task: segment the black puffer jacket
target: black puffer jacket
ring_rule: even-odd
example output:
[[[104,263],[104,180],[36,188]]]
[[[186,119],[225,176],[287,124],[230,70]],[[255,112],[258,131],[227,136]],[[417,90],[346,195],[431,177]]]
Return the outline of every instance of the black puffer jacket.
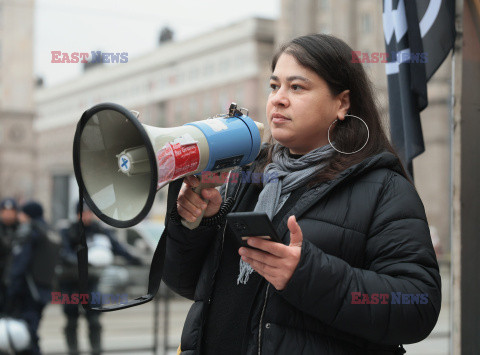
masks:
[[[295,215],[303,233],[303,241],[300,261],[292,277],[284,290],[278,291],[264,280],[251,312],[252,316],[244,346],[247,354],[392,354],[405,352],[398,344],[418,342],[428,336],[436,323],[441,306],[441,283],[437,261],[431,241],[423,205],[415,189],[401,174],[398,159],[389,153],[381,153],[345,170],[336,179],[312,188],[305,193],[280,223],[277,229],[286,244],[289,240],[289,231],[286,224],[289,215]],[[177,293],[194,301],[186,319],[181,341],[182,355],[200,354],[202,331],[221,254],[226,223],[211,227],[202,226],[191,231],[170,220],[163,236],[168,238],[163,281]],[[221,187],[221,192],[236,198],[234,211],[247,185],[239,183]],[[178,196],[179,182],[170,186],[169,194]],[[366,293],[375,304],[355,304],[364,299]],[[374,294],[388,294],[387,303],[381,304],[382,298]],[[175,199],[169,199],[168,211],[172,211]]]

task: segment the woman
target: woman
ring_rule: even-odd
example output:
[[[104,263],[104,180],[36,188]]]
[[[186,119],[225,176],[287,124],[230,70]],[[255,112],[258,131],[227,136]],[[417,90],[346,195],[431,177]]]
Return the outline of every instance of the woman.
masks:
[[[220,190],[205,189],[201,192],[205,202],[190,189],[199,184],[195,177],[186,178],[175,203],[171,199],[168,208],[171,218],[166,227],[167,247],[164,280],[177,293],[195,301],[185,321],[180,350],[182,354],[403,354],[401,344],[418,342],[428,336],[437,321],[441,302],[439,273],[422,202],[383,132],[370,85],[362,66],[351,62],[352,49],[341,40],[328,35],[311,35],[297,38],[282,47],[272,61],[271,91],[266,110],[272,138],[252,166],[243,168],[244,176],[253,171],[264,173],[263,185],[243,181],[226,183]],[[230,211],[261,211],[269,215],[285,245],[250,237],[249,244],[257,249],[239,247],[225,222],[225,213]],[[191,231],[181,226],[178,219],[194,220],[203,209],[205,213],[201,226]],[[171,184],[168,196],[177,196],[180,184]]]

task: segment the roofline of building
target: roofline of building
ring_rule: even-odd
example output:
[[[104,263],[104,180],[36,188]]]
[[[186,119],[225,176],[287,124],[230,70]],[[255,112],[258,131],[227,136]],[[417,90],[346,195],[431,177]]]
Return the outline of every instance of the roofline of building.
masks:
[[[252,17],[211,31],[182,41],[165,43],[152,51],[130,60],[126,64],[117,64],[109,66],[104,65],[92,68],[79,77],[51,87],[39,88],[35,91],[34,99],[36,104],[41,104],[87,90],[97,84],[114,81],[162,67],[174,66],[177,62],[206,53],[214,51],[227,45],[231,45],[232,41],[241,43],[247,41],[253,37],[261,41],[266,41],[270,37],[273,44],[274,30],[272,24],[276,20],[256,17]]]

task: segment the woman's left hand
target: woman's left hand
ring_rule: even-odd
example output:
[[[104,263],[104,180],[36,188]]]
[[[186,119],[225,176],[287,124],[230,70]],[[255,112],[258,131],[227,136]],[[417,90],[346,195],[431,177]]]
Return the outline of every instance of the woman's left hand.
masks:
[[[248,245],[262,250],[263,251],[243,247],[239,249],[239,253],[244,261],[250,264],[255,271],[256,271],[275,287],[278,290],[283,290],[286,286],[293,274],[299,262],[301,253],[301,248],[303,240],[303,235],[300,227],[296,221],[295,216],[291,215],[288,220],[287,225],[290,231],[290,245],[286,245],[254,237],[248,239]]]

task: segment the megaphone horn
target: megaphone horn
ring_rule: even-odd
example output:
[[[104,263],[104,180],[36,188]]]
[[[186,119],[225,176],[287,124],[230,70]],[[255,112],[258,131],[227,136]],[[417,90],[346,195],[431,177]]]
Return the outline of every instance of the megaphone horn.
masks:
[[[111,226],[123,228],[132,226],[144,219],[151,209],[156,192],[170,182],[187,175],[197,174],[203,171],[219,171],[251,163],[259,153],[263,132],[263,124],[252,120],[243,109],[238,109],[235,103],[231,104],[228,113],[204,120],[192,122],[179,127],[161,128],[141,124],[134,113],[119,105],[112,103],[101,103],[84,112],[77,126],[74,139],[73,152],[73,160],[76,179],[90,209],[102,220]],[[182,222],[191,229],[197,227],[201,220],[201,216],[195,223]],[[206,185],[202,185],[196,190],[197,194]]]

